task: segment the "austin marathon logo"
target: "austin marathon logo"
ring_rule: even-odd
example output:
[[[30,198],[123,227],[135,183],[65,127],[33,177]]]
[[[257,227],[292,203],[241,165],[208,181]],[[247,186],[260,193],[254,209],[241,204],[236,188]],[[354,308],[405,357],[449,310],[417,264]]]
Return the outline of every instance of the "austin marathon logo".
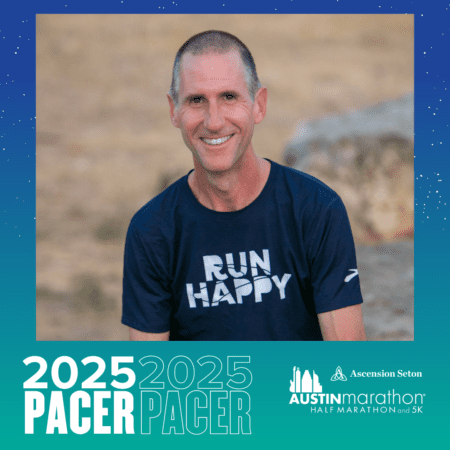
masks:
[[[317,373],[309,368],[302,371],[300,367],[294,366],[289,388],[291,394],[289,404],[304,405],[310,408],[311,413],[376,413],[380,414],[393,413],[398,414],[423,413],[423,401],[426,394],[422,393],[400,393],[392,389],[382,392],[364,392],[328,393],[324,392]],[[327,379],[333,382],[344,382],[349,381],[339,365],[332,376]],[[337,390],[341,386],[346,387],[348,383],[333,383]]]

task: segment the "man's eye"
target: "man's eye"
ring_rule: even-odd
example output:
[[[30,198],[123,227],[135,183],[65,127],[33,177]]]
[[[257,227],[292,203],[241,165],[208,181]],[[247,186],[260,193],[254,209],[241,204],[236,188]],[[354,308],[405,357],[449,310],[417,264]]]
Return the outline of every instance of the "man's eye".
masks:
[[[233,94],[225,94],[225,98],[228,100],[231,100],[235,98]]]
[[[191,100],[192,103],[200,103],[202,100],[202,98],[200,97],[193,97]]]

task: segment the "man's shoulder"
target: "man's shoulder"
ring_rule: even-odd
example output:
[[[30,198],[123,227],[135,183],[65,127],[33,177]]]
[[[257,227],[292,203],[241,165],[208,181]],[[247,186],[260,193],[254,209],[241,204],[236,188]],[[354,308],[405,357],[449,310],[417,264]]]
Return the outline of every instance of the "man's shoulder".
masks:
[[[308,203],[315,202],[319,203],[325,206],[335,203],[335,199],[340,199],[339,195],[329,186],[317,178],[299,170],[289,167],[278,165],[282,179],[287,187],[294,195],[295,199],[307,201]]]
[[[177,208],[182,202],[181,196],[182,197],[186,182],[187,174],[173,183],[143,206],[135,213],[131,221],[131,225],[139,229],[148,228],[155,225],[160,226],[173,218]]]

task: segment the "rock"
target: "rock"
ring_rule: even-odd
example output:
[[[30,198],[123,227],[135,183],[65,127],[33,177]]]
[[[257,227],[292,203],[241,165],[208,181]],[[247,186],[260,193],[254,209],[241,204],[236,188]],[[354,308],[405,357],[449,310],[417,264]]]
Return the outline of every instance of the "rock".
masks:
[[[409,95],[396,100],[383,102],[365,109],[308,121],[301,122],[284,152],[284,161],[286,165],[313,175],[334,189],[341,197],[347,208],[356,243],[379,243],[413,237],[414,195],[414,158],[413,154],[414,122],[413,94]]]

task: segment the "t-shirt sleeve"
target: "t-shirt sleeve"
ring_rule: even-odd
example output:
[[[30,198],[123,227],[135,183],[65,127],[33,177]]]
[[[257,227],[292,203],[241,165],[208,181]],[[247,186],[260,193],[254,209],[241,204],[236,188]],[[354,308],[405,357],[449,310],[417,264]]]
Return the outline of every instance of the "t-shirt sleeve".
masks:
[[[322,313],[361,303],[363,302],[357,268],[355,248],[349,220],[342,200],[337,196],[326,208],[324,212],[319,215],[316,228],[309,249],[309,256],[311,271],[311,280],[316,313]]]
[[[166,264],[168,255],[164,255],[164,248],[157,236],[143,236],[137,228],[130,224],[127,234],[125,246],[124,259],[123,292],[123,304],[122,323],[139,331],[155,333],[162,333],[170,330],[171,298],[170,286],[167,280],[167,269]]]

